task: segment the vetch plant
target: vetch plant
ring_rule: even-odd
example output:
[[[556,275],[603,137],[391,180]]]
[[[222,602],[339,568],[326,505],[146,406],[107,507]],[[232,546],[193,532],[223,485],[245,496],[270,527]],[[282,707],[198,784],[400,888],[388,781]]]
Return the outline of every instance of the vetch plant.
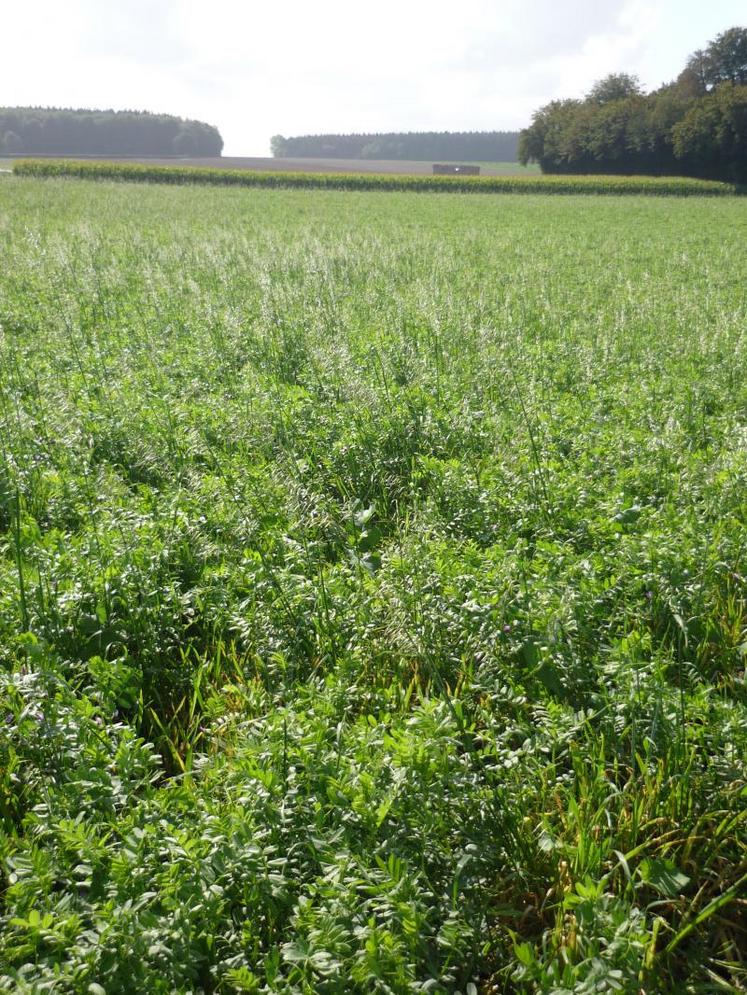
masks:
[[[743,985],[747,724],[744,672],[747,617],[744,285],[744,201],[735,197],[651,197],[649,193],[729,192],[676,181],[562,178],[474,187],[503,197],[445,196],[472,187],[463,177],[423,186],[398,177],[287,178],[176,173],[111,165],[42,163],[0,183],[0,767],[0,990],[27,992],[465,993],[738,991]]]

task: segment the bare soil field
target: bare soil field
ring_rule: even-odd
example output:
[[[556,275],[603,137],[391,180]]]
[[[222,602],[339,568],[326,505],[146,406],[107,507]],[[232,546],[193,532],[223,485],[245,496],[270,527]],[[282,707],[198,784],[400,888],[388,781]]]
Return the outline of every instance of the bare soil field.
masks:
[[[346,159],[246,157],[197,157],[193,158],[120,156],[40,156],[24,155],[19,158],[65,158],[113,161],[141,162],[149,164],[173,165],[233,169],[326,173],[337,172],[419,175],[431,175],[433,162],[427,161],[370,160]],[[480,163],[482,176],[492,176],[538,173],[537,166],[524,167],[517,163]]]

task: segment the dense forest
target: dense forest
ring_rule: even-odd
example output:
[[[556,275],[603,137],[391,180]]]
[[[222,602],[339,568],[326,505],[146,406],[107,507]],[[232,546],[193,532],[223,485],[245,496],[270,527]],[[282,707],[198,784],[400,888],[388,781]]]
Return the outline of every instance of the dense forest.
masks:
[[[682,175],[747,183],[747,28],[736,27],[722,33],[705,48],[694,53],[677,79],[646,95],[635,76],[617,73],[597,82],[584,100],[556,100],[537,110],[529,127],[520,133],[519,159],[522,163],[537,162],[546,173],[596,173]]]
[[[518,132],[411,132],[404,133],[359,134],[339,135],[332,134],[291,137],[276,135],[271,140],[271,150],[274,157],[403,160],[424,160],[517,161]]]
[[[60,155],[177,156],[220,156],[224,143],[216,127],[202,122],[182,119],[175,116],[132,111],[54,109],[40,108],[0,108],[0,153],[30,153]]]

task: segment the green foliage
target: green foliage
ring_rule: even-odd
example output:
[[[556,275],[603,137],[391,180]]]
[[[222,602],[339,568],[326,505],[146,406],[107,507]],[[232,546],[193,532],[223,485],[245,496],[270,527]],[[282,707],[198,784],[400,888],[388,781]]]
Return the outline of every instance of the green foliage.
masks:
[[[72,160],[29,160],[14,161],[13,171],[17,176],[67,177],[154,183],[257,187],[368,191],[411,191],[465,193],[531,193],[678,196],[712,196],[731,195],[737,192],[734,186],[726,183],[684,178],[629,177],[621,176],[575,176],[571,178],[551,176],[521,176],[475,177],[337,173],[279,172],[146,165],[125,163]]]
[[[17,176],[0,182],[0,898],[0,990],[9,992],[348,993],[718,992],[744,988],[747,713],[747,418],[745,311],[747,209],[742,199],[385,196],[321,191],[39,182]]]
[[[460,160],[484,162],[516,162],[518,132],[407,132],[409,133],[330,134],[288,137],[276,134],[271,140],[272,156],[297,158],[301,157],[322,158],[402,160]]]
[[[538,162],[545,173],[597,173],[693,176],[747,183],[747,154],[745,150],[745,125],[747,110],[747,29],[735,28],[719,36],[704,52],[696,52],[676,81],[644,96],[637,79],[627,74],[613,74],[596,83],[585,100],[554,101],[534,113],[531,125],[520,134],[518,159],[523,164]]]
[[[747,28],[734,27],[719,34],[707,47],[705,51],[701,50],[695,53],[688,62],[686,70],[698,80],[702,89],[706,90],[726,82],[738,85],[747,85]]]
[[[587,99],[591,102],[601,105],[611,102],[622,100],[634,96],[640,96],[642,92],[640,82],[637,77],[624,73],[618,73],[609,75],[595,83],[588,95]]]
[[[701,98],[672,129],[673,148],[678,157],[691,163],[693,167],[703,173],[716,171],[720,162],[726,161],[747,163],[747,85],[737,86],[730,83],[724,83]],[[747,180],[747,171],[743,176]]]
[[[188,155],[219,156],[223,145],[222,138],[215,127],[198,121],[186,120],[170,115],[153,114],[148,112],[42,108],[0,107],[0,151],[20,153],[91,155],[156,156]]]

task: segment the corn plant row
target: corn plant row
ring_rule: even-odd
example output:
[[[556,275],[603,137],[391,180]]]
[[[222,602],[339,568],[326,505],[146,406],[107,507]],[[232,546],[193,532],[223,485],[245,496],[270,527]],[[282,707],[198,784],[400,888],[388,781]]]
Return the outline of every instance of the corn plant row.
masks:
[[[680,196],[728,196],[738,193],[736,186],[727,183],[687,178],[624,176],[528,176],[468,177],[374,174],[254,171],[73,160],[46,160],[20,160],[14,163],[13,171],[17,176],[57,177],[165,184],[201,184],[229,186],[340,190],[475,193],[527,193]]]

